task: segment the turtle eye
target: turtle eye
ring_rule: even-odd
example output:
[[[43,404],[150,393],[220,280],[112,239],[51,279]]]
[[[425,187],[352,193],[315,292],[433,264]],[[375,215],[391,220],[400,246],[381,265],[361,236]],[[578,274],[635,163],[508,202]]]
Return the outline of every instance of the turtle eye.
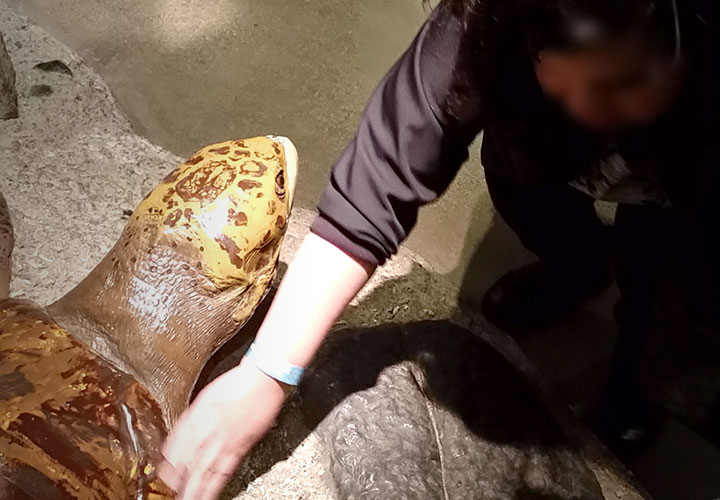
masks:
[[[284,200],[286,192],[284,171],[280,170],[276,176],[275,181],[275,192],[279,199]]]

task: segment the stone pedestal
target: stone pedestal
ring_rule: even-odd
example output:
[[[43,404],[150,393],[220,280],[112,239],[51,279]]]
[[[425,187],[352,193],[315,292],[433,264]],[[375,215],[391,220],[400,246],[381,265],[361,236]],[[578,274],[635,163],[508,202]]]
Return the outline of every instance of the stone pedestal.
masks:
[[[15,72],[10,58],[6,49],[4,39],[0,31],[0,119],[18,118],[18,111],[17,94],[15,84]]]

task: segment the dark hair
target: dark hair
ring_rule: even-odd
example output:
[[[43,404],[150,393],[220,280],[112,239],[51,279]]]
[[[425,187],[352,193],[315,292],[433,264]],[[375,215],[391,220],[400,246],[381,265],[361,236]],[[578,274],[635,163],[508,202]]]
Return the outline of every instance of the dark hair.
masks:
[[[528,56],[534,58],[544,49],[577,50],[598,47],[619,36],[633,34],[641,35],[650,48],[660,55],[671,56],[679,49],[678,23],[684,16],[685,0],[442,0],[436,8],[460,22],[463,33],[455,79],[455,88],[447,104],[450,113],[457,116],[463,114],[462,108],[472,99],[467,97],[490,83],[484,80],[496,73],[493,69],[506,57]]]
[[[678,44],[676,29],[680,7],[684,6],[683,0],[445,0],[440,3],[439,8],[449,9],[460,19],[467,31],[477,22],[493,22],[515,33],[522,33],[530,51],[535,54],[547,47],[570,50],[599,46],[618,36],[633,33],[641,34],[654,50],[669,53],[674,52]]]

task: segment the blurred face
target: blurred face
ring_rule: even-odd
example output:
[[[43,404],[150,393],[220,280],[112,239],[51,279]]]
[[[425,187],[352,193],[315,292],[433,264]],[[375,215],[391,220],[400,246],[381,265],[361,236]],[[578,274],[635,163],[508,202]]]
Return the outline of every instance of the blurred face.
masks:
[[[560,103],[571,117],[589,128],[609,131],[652,122],[668,109],[677,96],[683,78],[684,64],[673,64],[672,59],[651,53],[637,38],[627,37],[607,44],[600,48],[589,50],[565,51],[550,49],[543,50],[538,56],[535,66],[536,76],[546,96]]]

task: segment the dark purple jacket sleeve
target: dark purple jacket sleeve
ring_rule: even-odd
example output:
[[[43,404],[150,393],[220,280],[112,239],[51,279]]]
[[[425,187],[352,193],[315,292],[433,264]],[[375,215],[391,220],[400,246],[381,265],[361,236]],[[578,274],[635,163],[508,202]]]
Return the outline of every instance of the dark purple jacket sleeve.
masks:
[[[337,246],[350,255],[372,264],[381,264],[393,254],[415,224],[419,206],[434,200],[444,192],[467,157],[468,145],[474,134],[459,133],[444,111],[444,102],[447,97],[458,51],[460,29],[453,19],[441,19],[434,14],[424,26],[410,47],[382,81],[369,101],[355,137],[333,168],[329,183],[318,206],[319,214],[312,227],[312,231]]]

